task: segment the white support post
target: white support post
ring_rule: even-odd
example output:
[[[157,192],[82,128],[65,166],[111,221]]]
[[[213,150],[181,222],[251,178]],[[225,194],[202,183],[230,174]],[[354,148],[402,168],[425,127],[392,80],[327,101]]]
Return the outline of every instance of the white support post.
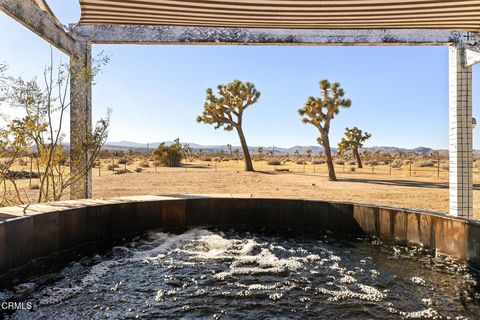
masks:
[[[92,197],[92,171],[89,165],[91,156],[86,145],[87,140],[92,130],[92,92],[91,65],[92,61],[91,50],[91,45],[85,43],[84,48],[84,59],[71,59],[71,84],[70,88],[71,94],[70,117],[70,144],[71,172],[74,182],[71,186],[70,195],[70,199],[87,199]]]
[[[449,47],[449,148],[450,162],[449,167],[450,173],[449,178],[450,182],[449,186],[450,190],[450,215],[468,218],[472,218],[473,214],[473,157],[472,134],[472,67],[466,65],[466,49],[453,45]]]

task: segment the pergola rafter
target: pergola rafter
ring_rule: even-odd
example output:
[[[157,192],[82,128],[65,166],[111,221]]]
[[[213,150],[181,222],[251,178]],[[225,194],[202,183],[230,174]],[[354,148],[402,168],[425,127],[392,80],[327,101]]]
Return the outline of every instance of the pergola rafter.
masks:
[[[51,10],[49,13],[49,8],[44,3],[43,10],[37,3],[30,0],[0,0],[0,11],[2,11],[14,19],[69,56],[79,59],[84,59],[84,48],[82,48],[82,43],[74,36],[76,35],[67,32],[54,16],[51,15]]]
[[[417,29],[289,29],[202,27],[192,27],[149,25],[116,25],[82,25],[76,26],[72,29],[76,34],[95,44],[223,44],[280,45],[317,45],[324,46],[339,45],[358,46],[362,45],[379,46],[392,45],[396,46],[403,45],[444,45],[457,44],[469,47],[473,49],[480,47],[480,34],[475,32],[444,30]]]
[[[67,32],[55,17],[44,0],[0,0],[0,9],[13,18],[71,57],[72,75],[84,68],[91,68],[91,44],[192,44],[285,45],[340,45],[401,46],[444,45],[449,47],[449,139],[450,161],[450,214],[469,218],[473,215],[472,78],[472,65],[480,62],[480,0],[440,1],[392,0],[387,1],[373,0],[238,0],[80,0],[82,11],[81,21]],[[91,129],[91,83],[84,83],[72,76],[71,89],[71,145],[72,171],[77,172],[90,156],[83,150],[82,145]],[[91,171],[71,188],[71,198],[89,198],[92,194],[92,177]]]

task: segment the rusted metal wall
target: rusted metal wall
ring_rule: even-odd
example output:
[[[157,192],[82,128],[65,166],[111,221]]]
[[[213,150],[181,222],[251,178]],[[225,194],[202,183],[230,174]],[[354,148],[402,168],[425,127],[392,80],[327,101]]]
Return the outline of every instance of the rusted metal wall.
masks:
[[[20,267],[37,258],[80,245],[100,241],[157,228],[171,229],[204,226],[234,226],[269,227],[282,226],[328,230],[340,233],[375,236],[387,243],[402,245],[420,245],[427,249],[432,249],[461,261],[465,261],[473,268],[480,269],[480,223],[469,220],[451,217],[441,214],[400,209],[318,201],[297,200],[237,198],[179,197],[161,197],[150,196],[109,200],[72,201],[47,205],[34,205],[29,207],[25,216],[22,208],[4,208],[0,212],[12,218],[0,222],[0,273],[4,274],[10,270]]]

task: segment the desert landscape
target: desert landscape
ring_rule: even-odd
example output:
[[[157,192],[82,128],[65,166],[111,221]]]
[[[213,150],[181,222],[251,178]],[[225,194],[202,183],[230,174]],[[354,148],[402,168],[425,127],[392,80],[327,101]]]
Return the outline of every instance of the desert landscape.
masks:
[[[358,169],[353,159],[335,158],[335,169],[339,181],[329,181],[327,167],[321,155],[314,160],[304,155],[292,156],[290,160],[286,155],[273,157],[261,155],[257,152],[253,155],[255,172],[244,172],[243,167],[243,160],[232,158],[224,152],[214,154],[193,153],[188,161],[183,159],[179,167],[170,167],[162,165],[152,154],[115,151],[102,153],[103,158],[96,162],[93,171],[93,198],[106,198],[135,195],[211,194],[236,195],[251,197],[286,198],[318,199],[380,205],[448,213],[449,204],[448,189],[448,163],[444,156],[440,160],[432,156],[407,157],[400,155],[392,156],[380,153],[380,160],[371,160],[367,157],[363,169]],[[24,199],[35,199],[38,195],[38,179],[26,179],[17,182]],[[28,158],[22,161],[23,166],[16,165],[16,169],[20,172],[29,170]],[[480,191],[475,183],[474,201],[480,201]],[[474,182],[480,182],[479,172],[475,171]],[[476,210],[473,218],[480,219],[480,211]],[[68,199],[69,195],[65,193],[64,199]]]

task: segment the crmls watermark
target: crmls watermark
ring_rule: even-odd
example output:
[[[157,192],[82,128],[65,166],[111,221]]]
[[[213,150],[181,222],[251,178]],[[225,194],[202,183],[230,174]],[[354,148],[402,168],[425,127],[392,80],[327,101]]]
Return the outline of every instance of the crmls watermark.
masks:
[[[0,310],[8,310],[12,311],[17,310],[28,310],[32,309],[33,305],[31,302],[2,302],[0,305]]]

